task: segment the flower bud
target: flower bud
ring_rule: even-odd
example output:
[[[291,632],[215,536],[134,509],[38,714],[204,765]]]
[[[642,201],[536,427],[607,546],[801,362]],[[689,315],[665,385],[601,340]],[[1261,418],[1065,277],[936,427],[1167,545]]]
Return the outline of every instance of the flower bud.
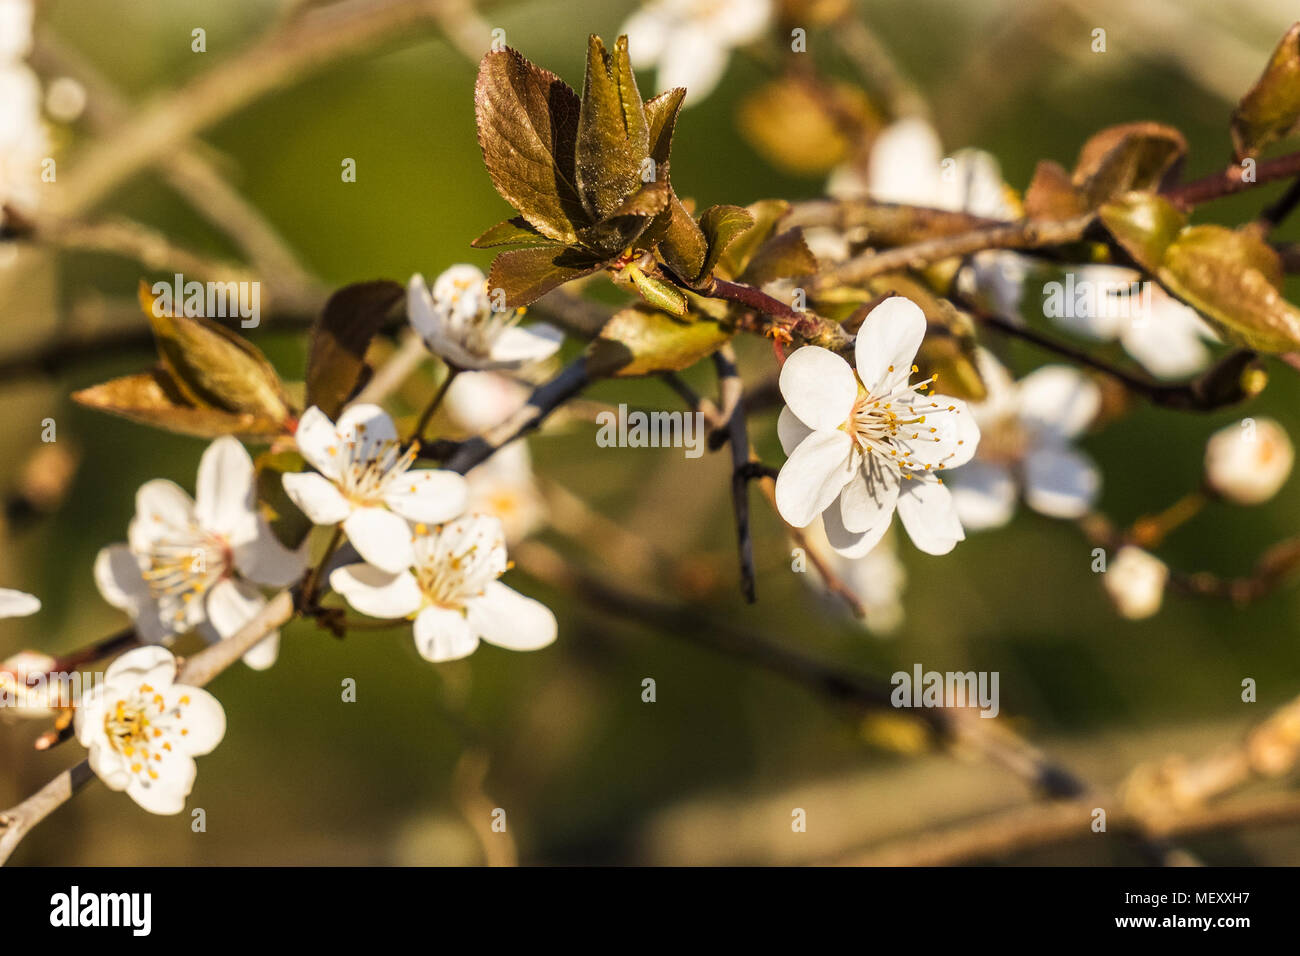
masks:
[[[1293,445],[1286,432],[1276,421],[1266,418],[1246,418],[1215,433],[1208,441],[1205,460],[1206,478],[1211,488],[1229,501],[1243,505],[1259,504],[1272,498],[1289,477],[1294,459]]]
[[[1103,586],[1121,616],[1134,620],[1150,617],[1160,609],[1169,572],[1167,566],[1152,554],[1138,547],[1127,545],[1120,549],[1115,559],[1103,575]]]
[[[29,681],[29,676],[48,674],[58,664],[54,658],[34,651],[21,651],[0,663],[0,715],[9,715],[27,718],[44,718],[51,715],[57,702],[57,689],[51,694],[51,685],[47,680]]]

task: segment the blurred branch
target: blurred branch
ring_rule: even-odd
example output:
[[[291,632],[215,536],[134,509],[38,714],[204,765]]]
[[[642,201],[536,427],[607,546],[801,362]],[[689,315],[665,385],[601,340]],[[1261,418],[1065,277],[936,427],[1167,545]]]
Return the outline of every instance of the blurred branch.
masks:
[[[754,546],[750,520],[749,491],[750,475],[746,468],[752,457],[746,422],[741,380],[735,362],[735,351],[728,344],[714,353],[713,359],[719,381],[719,406],[728,410],[726,440],[731,449],[732,469],[730,482],[739,558],[741,591],[746,601],[751,604],[757,601],[754,559]]]

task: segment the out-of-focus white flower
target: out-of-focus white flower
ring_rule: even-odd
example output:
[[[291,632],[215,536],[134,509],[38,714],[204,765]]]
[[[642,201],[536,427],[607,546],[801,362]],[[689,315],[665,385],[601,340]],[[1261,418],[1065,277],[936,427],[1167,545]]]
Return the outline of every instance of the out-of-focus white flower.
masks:
[[[0,717],[11,715],[24,718],[41,719],[51,716],[58,707],[72,703],[62,700],[61,685],[47,678],[57,665],[57,660],[48,655],[32,651],[21,651],[0,663]]]
[[[544,523],[547,509],[534,474],[528,446],[522,439],[505,446],[465,475],[469,490],[467,511],[494,515],[502,521],[508,543],[515,543],[525,538]],[[481,434],[504,422],[525,405],[530,391],[519,382],[497,372],[467,372],[458,376],[449,388],[445,403],[449,415],[454,422],[472,434]]]
[[[330,576],[330,585],[356,610],[375,618],[414,618],[414,639],[420,655],[433,663],[463,658],[476,650],[480,639],[507,649],[524,651],[540,649],[554,642],[558,627],[553,613],[544,605],[517,592],[497,580],[508,568],[505,534],[501,521],[490,515],[470,515],[434,529],[416,525],[413,568],[392,575],[368,564],[355,564],[336,569]]]
[[[153,480],[140,487],[136,497],[136,513],[128,529],[128,543],[102,548],[95,562],[95,580],[105,600],[131,615],[139,639],[153,644],[196,627],[205,638],[213,642],[233,635],[265,606],[266,599],[253,583],[282,588],[297,579],[306,567],[302,556],[282,546],[257,508],[254,468],[246,449],[233,437],[220,437],[209,446],[200,460],[195,500],[170,480]],[[279,632],[274,631],[243,658],[255,670],[270,667],[278,654]]]
[[[378,405],[359,404],[346,409],[336,425],[314,405],[301,416],[295,439],[301,454],[318,471],[283,475],[283,486],[290,497],[315,525],[341,525],[351,543],[364,560],[391,573],[410,567],[413,557],[410,528],[406,519],[437,524],[463,513],[467,498],[466,482],[460,475],[441,469],[410,470],[419,450],[414,442],[404,453],[392,418]]]
[[[896,509],[915,546],[931,554],[947,554],[964,535],[951,495],[938,473],[967,463],[981,439],[976,422],[962,400],[928,392],[931,380],[909,383],[916,366],[912,363],[927,328],[923,312],[913,301],[894,296],[877,306],[864,320],[856,338],[856,372],[841,356],[822,348],[806,346],[793,352],[782,368],[778,385],[787,404],[778,420],[778,434],[788,458],[776,480],[775,497],[781,516],[794,527],[805,528],[820,513],[831,548],[848,557],[862,557],[884,536]]]
[[[0,63],[6,63],[22,60],[30,53],[33,37],[34,6],[31,0],[0,0]]]
[[[513,369],[548,358],[557,352],[563,341],[563,332],[547,323],[535,323],[526,327],[518,325],[523,313],[520,309],[496,311],[483,273],[473,265],[454,265],[439,276],[430,291],[421,275],[413,276],[408,285],[407,307],[410,323],[429,349],[455,368],[464,370]]]
[[[89,750],[90,767],[111,790],[124,791],[147,812],[169,815],[181,812],[197,775],[194,757],[210,753],[223,739],[227,722],[221,704],[206,690],[175,683],[177,661],[165,648],[151,646],[128,651],[110,665],[102,683],[86,693],[75,715],[78,741]]]
[[[1272,498],[1289,478],[1294,462],[1294,447],[1285,429],[1272,418],[1248,418],[1217,431],[1208,441],[1205,458],[1205,473],[1207,482],[1216,492],[1234,503],[1246,505],[1260,504]]]
[[[1096,500],[1101,484],[1100,472],[1090,458],[1070,445],[1093,421],[1101,405],[1100,389],[1085,375],[1069,366],[1047,365],[1014,383],[1004,367],[988,352],[980,348],[976,358],[987,393],[983,402],[971,403],[970,410],[980,427],[981,443],[975,458],[950,476],[950,484],[962,525],[970,531],[1002,526],[1013,518],[1018,492],[1022,487],[1026,503],[1037,512],[1056,518],[1076,518],[1086,514]]]
[[[0,588],[0,618],[29,616],[38,612],[42,606],[40,600],[33,595],[13,589]]]
[[[1136,546],[1124,545],[1102,575],[1104,588],[1122,617],[1135,620],[1150,617],[1160,609],[1169,574],[1168,567],[1152,554]]]
[[[760,39],[772,18],[772,0],[651,0],[629,18],[619,32],[628,36],[629,55],[634,66],[657,68],[657,88],[662,91],[680,87],[686,88],[685,104],[697,104],[714,90],[725,71],[731,50]]]
[[[9,63],[0,60],[0,205],[10,204],[20,209],[30,209],[36,205],[41,184],[41,164],[49,149],[47,133],[41,117],[41,90],[35,74],[20,61]]]
[[[927,121],[915,117],[900,119],[880,132],[873,144],[865,171],[847,164],[833,172],[827,184],[827,194],[841,199],[860,198],[953,211],[996,220],[1014,220],[1021,217],[1021,209],[1003,180],[997,158],[981,150],[963,149],[946,158],[937,133]],[[956,277],[961,293],[982,298],[996,314],[1017,320],[1028,268],[1025,257],[1010,252],[986,250],[971,257],[969,267]]]
[[[865,555],[855,559],[847,558],[830,549],[823,528],[814,524],[804,531],[808,546],[822,552],[831,572],[840,578],[859,600],[865,613],[861,621],[864,628],[873,634],[884,635],[892,633],[902,624],[904,617],[902,594],[906,584],[906,571],[898,557],[895,535],[889,533]],[[814,580],[823,593],[827,593],[825,582],[814,569],[804,573],[811,584]],[[831,601],[840,602],[839,596],[827,595]]]
[[[1182,378],[1202,370],[1210,361],[1211,353],[1206,343],[1219,341],[1215,333],[1194,310],[1171,296],[1153,281],[1143,279],[1141,273],[1124,267],[1102,264],[1088,264],[1072,269],[1067,277],[1076,294],[1066,298],[1064,310],[1045,309],[1045,313],[1059,325],[1077,334],[1099,341],[1119,341],[1127,353],[1153,374],[1162,378]]]
[[[59,76],[49,84],[45,97],[45,107],[50,116],[61,123],[72,123],[79,119],[84,112],[87,101],[87,93],[81,82],[70,76]]]

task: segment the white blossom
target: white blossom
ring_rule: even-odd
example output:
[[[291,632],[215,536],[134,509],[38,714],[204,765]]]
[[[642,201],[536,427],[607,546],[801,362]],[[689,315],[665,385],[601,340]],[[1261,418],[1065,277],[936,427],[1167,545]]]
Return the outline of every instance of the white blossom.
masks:
[[[685,104],[697,104],[714,90],[724,74],[732,50],[759,39],[767,29],[773,14],[772,0],[650,0],[627,20],[619,32],[628,36],[629,54],[634,67],[657,69],[657,86],[660,92],[683,86],[686,90]]]
[[[547,323],[535,323],[526,327],[518,325],[523,313],[522,309],[497,310],[483,273],[473,265],[454,265],[439,276],[430,291],[421,275],[417,274],[409,280],[407,302],[409,321],[429,349],[457,370],[512,369],[548,358],[557,352],[563,342],[563,332]]]
[[[951,488],[963,526],[972,531],[1004,526],[1014,515],[1018,493],[1022,491],[1027,504],[1038,513],[1057,518],[1077,518],[1087,513],[1096,501],[1101,485],[1101,474],[1092,459],[1071,444],[1093,421],[1101,405],[1101,393],[1095,382],[1077,370],[1063,365],[1044,366],[1016,383],[991,354],[980,348],[977,359],[987,398],[969,406],[982,434],[976,457],[951,475]]]
[[[5,588],[0,588],[0,618],[29,616],[38,612],[42,606],[40,600],[33,595],[17,590]]]
[[[788,458],[776,481],[775,496],[780,515],[794,527],[807,527],[820,513],[832,549],[851,558],[865,555],[884,535],[896,510],[915,545],[930,554],[947,554],[964,535],[951,495],[939,473],[968,462],[979,443],[979,428],[962,400],[932,393],[932,379],[911,384],[915,356],[926,330],[925,316],[915,302],[894,296],[873,309],[861,325],[855,344],[856,372],[843,358],[823,348],[806,346],[793,352],[782,368],[778,385],[787,404],[778,421],[778,433]]]
[[[103,682],[86,693],[77,709],[75,725],[79,742],[89,750],[90,767],[111,790],[124,791],[140,806],[151,813],[169,815],[181,812],[197,775],[194,757],[210,753],[225,736],[226,718],[220,703],[206,690],[175,683],[177,664],[172,654],[162,647],[150,646],[126,652],[108,667]]]
[[[1260,504],[1272,498],[1288,480],[1294,461],[1294,447],[1285,429],[1273,419],[1261,417],[1243,420],[1219,430],[1208,440],[1205,457],[1205,474],[1208,485],[1225,498],[1237,504],[1249,505]]]
[[[413,618],[416,648],[427,661],[440,662],[462,658],[474,652],[481,639],[504,648],[523,651],[540,649],[552,643],[558,634],[555,616],[544,604],[518,593],[497,580],[508,568],[505,532],[499,519],[486,515],[470,515],[436,528],[416,525],[412,567],[393,574],[367,564],[355,564],[336,569],[330,576],[330,585],[356,610],[376,618]]]
[[[409,567],[412,561],[411,534],[407,520],[432,523],[444,521],[463,513],[467,498],[465,479],[450,471],[434,469],[410,470],[419,450],[414,442],[403,451],[393,419],[377,405],[362,404],[349,407],[335,424],[315,405],[304,412],[295,435],[299,451],[317,471],[283,475],[284,490],[315,525],[340,525],[361,557],[377,567],[393,573]]]
[[[136,497],[136,513],[128,529],[128,542],[101,549],[94,566],[95,580],[105,600],[131,615],[139,639],[153,644],[195,628],[212,643],[235,633],[264,607],[267,601],[255,584],[282,588],[297,579],[305,568],[303,556],[282,546],[257,508],[254,468],[246,449],[233,437],[221,437],[208,446],[200,461],[195,499],[170,480],[153,480],[140,487]],[[278,654],[279,634],[276,630],[244,656],[245,663],[258,670],[271,666]]]
[[[1167,566],[1152,554],[1136,546],[1124,545],[1102,575],[1104,588],[1122,617],[1135,620],[1150,617],[1160,609],[1169,574]]]

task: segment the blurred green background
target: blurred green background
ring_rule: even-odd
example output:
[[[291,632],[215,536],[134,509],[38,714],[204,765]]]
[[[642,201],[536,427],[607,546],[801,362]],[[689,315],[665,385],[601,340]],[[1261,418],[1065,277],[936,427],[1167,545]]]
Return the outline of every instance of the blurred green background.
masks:
[[[213,685],[230,718],[224,745],[204,759],[189,806],[206,809],[207,833],[192,834],[189,816],[151,818],[123,796],[93,785],[38,829],[13,858],[23,864],[480,863],[456,781],[467,751],[488,756],[487,807],[503,807],[523,863],[767,862],[816,860],[1027,799],[1022,783],[990,766],[872,748],[854,725],[802,690],[653,628],[615,625],[516,573],[513,584],[556,608],[561,638],[546,651],[520,655],[485,646],[466,661],[436,667],[420,661],[406,632],[361,632],[340,641],[307,625],[287,629],[278,666],[261,675],[237,665]],[[670,554],[700,564],[714,583],[699,608],[843,665],[885,675],[920,662],[929,670],[999,670],[1004,718],[1094,781],[1114,784],[1134,762],[1170,752],[1204,755],[1300,692],[1299,593],[1290,588],[1246,608],[1170,595],[1159,616],[1137,624],[1117,619],[1090,569],[1090,548],[1073,527],[1022,512],[1008,529],[972,536],[947,558],[922,556],[904,540],[906,624],[889,639],[874,638],[790,574],[789,544],[755,491],[760,604],[749,608],[738,598],[725,454],[690,461],[674,450],[598,450],[590,427],[577,425],[531,440],[538,471]],[[329,284],[440,271],[456,261],[490,262],[467,242],[508,212],[484,173],[474,134],[473,65],[429,30],[319,72],[258,102],[205,134],[238,185]],[[1195,55],[1180,55],[1168,34],[1117,4],[1003,3],[873,0],[862,14],[931,101],[945,147],[980,146],[998,155],[1009,183],[1023,190],[1040,157],[1070,165],[1084,139],[1103,126],[1146,118],[1177,125],[1190,140],[1189,176],[1220,169],[1229,159],[1228,100],[1200,70],[1223,72],[1215,44],[1255,53],[1236,84],[1244,92],[1294,14],[1279,3],[1234,3],[1231,24],[1210,4],[1183,9],[1182,28],[1200,41]],[[44,611],[0,627],[0,658],[25,647],[62,652],[121,627],[125,620],[97,596],[90,570],[99,547],[124,538],[136,487],[151,477],[171,477],[191,491],[201,443],[92,413],[67,400],[71,390],[146,367],[148,352],[81,364],[54,378],[1,384],[0,482],[13,487],[48,415],[83,458],[69,497],[54,515],[7,527],[0,553],[0,583],[40,595]],[[41,3],[42,23],[135,100],[181,84],[262,32],[283,9],[270,0],[100,0]],[[1300,379],[1279,364],[1266,393],[1243,410],[1198,416],[1141,408],[1082,441],[1105,470],[1103,509],[1121,522],[1166,506],[1197,482],[1206,436],[1244,414],[1269,414],[1300,434]],[[701,204],[818,196],[822,180],[780,173],[739,139],[733,117],[744,93],[769,75],[759,59],[735,54],[720,90],[681,117],[672,160],[675,187]],[[25,252],[4,278],[0,350],[16,352],[52,334],[86,303],[130,297],[141,267],[105,256]],[[530,0],[492,5],[483,16],[528,57],[580,86],[587,33],[614,36],[633,4],[600,0]],[[1174,568],[1245,574],[1262,548],[1300,525],[1295,478],[1271,504],[1250,509],[1217,504],[1169,539],[1161,554]],[[237,253],[152,174],[137,176],[100,211],[125,213],[212,255]],[[10,805],[81,755],[75,742],[41,756],[29,749],[41,726],[0,723],[0,805]],[[1190,840],[1213,863],[1300,863],[1300,827]],[[1087,837],[1007,862],[1132,863],[1126,849]],[[591,397],[676,408],[678,400],[655,381],[597,386]],[[257,338],[287,378],[302,376],[303,336],[268,332]],[[1278,188],[1206,207],[1200,221],[1241,222]],[[761,379],[772,369],[769,346],[740,342],[746,374]],[[771,412],[752,426],[765,460],[780,462]],[[586,557],[613,576],[627,563],[599,539]],[[1108,29],[1108,53],[1087,52],[1091,27]],[[790,833],[790,808],[808,810],[809,833]],[[206,28],[208,53],[190,52],[190,29]],[[1258,681],[1259,703],[1240,702],[1242,678]],[[341,158],[357,159],[358,182],[340,182]],[[1043,357],[1015,350],[1008,357],[1024,372]],[[75,125],[61,148],[74,157],[85,133]],[[341,703],[340,681],[357,680],[358,702]],[[642,678],[657,680],[658,702],[641,702]]]

